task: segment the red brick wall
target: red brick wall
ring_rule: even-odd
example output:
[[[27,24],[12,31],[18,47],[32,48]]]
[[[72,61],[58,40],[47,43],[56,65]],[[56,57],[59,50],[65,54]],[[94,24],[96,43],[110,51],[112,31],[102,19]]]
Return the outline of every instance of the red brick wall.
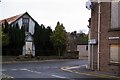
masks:
[[[98,23],[97,25],[98,21],[98,6],[96,5],[99,5],[95,3],[92,5],[94,5],[92,10],[91,13],[91,37],[90,35],[91,39],[97,39],[97,27]],[[93,46],[94,50],[93,52],[94,56],[93,58],[94,62],[94,69],[97,69],[97,45],[95,45]],[[90,57],[91,55],[90,61],[90,65],[92,68],[92,49],[89,51],[91,51],[90,54],[91,52]]]

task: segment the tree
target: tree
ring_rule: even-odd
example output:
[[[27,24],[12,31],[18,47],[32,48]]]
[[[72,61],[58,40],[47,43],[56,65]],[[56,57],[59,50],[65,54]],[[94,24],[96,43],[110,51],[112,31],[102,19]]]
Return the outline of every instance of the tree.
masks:
[[[54,47],[57,47],[57,51],[59,56],[61,56],[61,53],[63,49],[63,46],[65,48],[67,41],[67,35],[65,29],[65,28],[62,23],[61,25],[60,22],[57,22],[57,24],[54,31],[53,32],[53,33],[50,37],[54,45]]]
[[[36,54],[36,55],[40,55],[44,42],[43,41],[44,36],[42,36],[43,34],[43,25],[39,25],[36,21],[34,29],[35,31],[33,36],[34,38],[35,49],[36,51],[35,50]]]
[[[52,55],[53,49],[53,45],[51,41],[50,40],[50,36],[52,33],[52,29],[48,26],[46,29],[45,26],[43,24],[39,25],[36,21],[35,26],[35,31],[33,36],[34,40],[35,48],[36,52],[35,50],[36,54],[36,55],[41,56],[45,56]]]
[[[9,44],[9,38],[8,34],[2,32],[2,46],[5,46]]]
[[[11,50],[8,52],[11,52],[13,56],[14,55],[21,55],[22,54],[22,50],[23,46],[25,43],[25,33],[24,26],[21,26],[21,30],[19,24],[17,23],[13,25],[14,26],[9,25],[9,29],[8,32],[10,40],[10,42],[8,46],[8,47],[3,48],[6,49]]]
[[[82,32],[81,31],[79,36],[80,40],[80,44],[88,44],[88,34],[86,34]]]
[[[5,46],[9,44],[9,39],[8,30],[8,26],[9,26],[6,20],[4,22],[5,26],[4,24],[4,27],[2,23],[2,28],[0,25],[0,37],[2,41],[2,46]]]
[[[2,22],[2,29],[4,33],[8,33],[9,29],[9,25],[7,21],[8,20],[4,20],[4,26]]]
[[[5,46],[9,44],[9,38],[8,34],[3,32],[0,26],[0,40],[2,40],[2,46]]]

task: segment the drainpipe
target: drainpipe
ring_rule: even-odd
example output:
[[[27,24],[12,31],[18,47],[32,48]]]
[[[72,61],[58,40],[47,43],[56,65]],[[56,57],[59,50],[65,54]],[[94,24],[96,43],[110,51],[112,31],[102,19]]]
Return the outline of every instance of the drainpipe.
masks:
[[[101,9],[100,11],[101,7],[101,2],[102,1],[98,0],[98,52],[97,50],[98,54],[98,59],[97,66],[98,72],[100,69],[100,23],[101,17],[100,19],[101,13]]]

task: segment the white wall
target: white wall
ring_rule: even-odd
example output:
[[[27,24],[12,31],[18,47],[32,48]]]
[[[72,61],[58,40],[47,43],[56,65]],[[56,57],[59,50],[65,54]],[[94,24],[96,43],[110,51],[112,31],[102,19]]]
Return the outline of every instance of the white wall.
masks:
[[[29,32],[31,32],[32,36],[34,34],[34,30],[35,24],[32,20],[33,19],[30,19],[29,24]]]
[[[79,59],[82,57],[88,57],[88,50],[86,50],[86,46],[88,45],[77,45],[77,51],[79,51]]]
[[[15,23],[16,24],[17,22],[21,30],[22,24],[22,18],[18,19]]]
[[[24,45],[23,48],[22,54],[25,56],[26,52],[26,45]]]
[[[29,54],[26,49],[26,45],[24,45],[23,48],[23,53],[22,53],[25,57],[25,54]],[[35,56],[35,46],[36,45],[32,44],[32,55]]]

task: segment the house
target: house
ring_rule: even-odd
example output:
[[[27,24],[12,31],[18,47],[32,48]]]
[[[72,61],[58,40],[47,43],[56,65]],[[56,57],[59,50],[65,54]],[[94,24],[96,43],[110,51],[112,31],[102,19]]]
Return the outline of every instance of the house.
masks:
[[[33,42],[33,37],[32,36],[34,33],[34,29],[36,21],[26,12],[25,13],[18,15],[5,19],[1,20],[0,21],[0,25],[4,25],[5,24],[5,20],[9,23],[7,24],[11,24],[9,25],[13,26],[17,24],[18,24],[20,28],[20,30],[23,25],[25,28],[25,45],[23,47],[23,52],[22,50],[23,54],[22,52],[23,55],[29,54],[33,54],[31,55],[35,56],[35,46]]]
[[[88,44],[77,44],[77,51],[79,51],[79,59],[84,59],[88,58]]]
[[[116,1],[112,2],[92,2],[91,17],[91,19],[89,21],[89,50],[90,56],[89,54],[90,60],[90,69],[95,70],[111,73],[118,75],[120,75],[120,21],[119,23],[120,19],[120,0],[119,2],[115,2]]]

